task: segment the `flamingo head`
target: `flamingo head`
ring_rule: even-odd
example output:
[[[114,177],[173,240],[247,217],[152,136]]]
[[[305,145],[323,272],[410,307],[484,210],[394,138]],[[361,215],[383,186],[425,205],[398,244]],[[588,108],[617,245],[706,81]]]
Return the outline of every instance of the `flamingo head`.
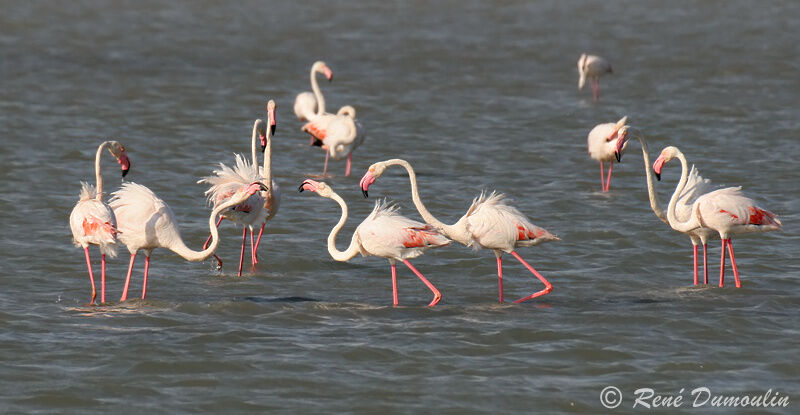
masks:
[[[677,156],[679,151],[675,146],[670,146],[663,149],[659,156],[656,160],[653,165],[653,170],[657,178],[660,182],[661,176],[661,172],[665,164]]]
[[[328,67],[326,63],[322,61],[317,61],[312,65],[312,70],[315,72],[322,73],[326,78],[329,82],[332,81],[333,75],[332,70]]]
[[[261,119],[256,119],[254,126],[254,135],[258,134],[261,151],[264,152],[266,145],[267,138],[266,135],[266,123]]]
[[[378,162],[370,166],[367,171],[362,178],[360,182],[360,186],[362,190],[362,193],[366,199],[368,196],[368,190],[369,186],[375,182],[377,178],[381,176],[387,167],[385,162]]]
[[[620,128],[615,134],[617,139],[614,153],[616,158],[617,162],[621,162],[621,158],[624,151],[627,145],[628,141],[628,132],[629,126],[625,125]]]
[[[130,169],[131,163],[125,151],[124,146],[120,143],[116,141],[109,141],[108,147],[109,151],[117,160],[121,167],[122,177],[125,177]]]
[[[315,192],[321,196],[326,197],[331,197],[332,191],[331,187],[324,182],[319,182],[309,179],[307,179],[301,183],[298,189],[300,193],[306,190],[310,191]]]
[[[254,182],[250,184],[241,188],[228,199],[228,200],[234,204],[238,204],[243,202],[251,196],[256,193],[260,191],[268,191],[268,187],[260,182]]]
[[[267,126],[260,126],[259,133],[260,141],[262,152],[266,149],[267,135],[267,128],[270,137],[274,135],[276,130],[275,103],[273,100],[269,100],[266,107],[267,111]]]
[[[342,107],[337,111],[337,116],[347,116],[351,118],[356,118],[356,112],[355,108],[349,105],[346,105]]]

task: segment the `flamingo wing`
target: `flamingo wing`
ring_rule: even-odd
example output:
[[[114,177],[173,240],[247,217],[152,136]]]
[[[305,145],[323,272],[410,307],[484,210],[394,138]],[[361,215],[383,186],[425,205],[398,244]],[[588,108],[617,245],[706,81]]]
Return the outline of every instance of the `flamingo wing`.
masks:
[[[757,206],[754,200],[744,195],[741,191],[741,187],[732,187],[714,191],[701,196],[696,203],[696,211],[702,222],[715,229],[723,229],[738,225],[765,227],[765,230],[780,228],[782,223],[773,213]]]
[[[378,256],[397,259],[405,259],[417,257],[427,249],[449,245],[450,240],[439,233],[432,226],[412,220],[399,214],[397,207],[389,204],[385,201],[377,201],[372,213],[359,225],[356,231],[363,250],[367,253]]]
[[[474,213],[467,218],[467,227],[475,241],[483,247],[511,252],[517,246],[531,246],[547,241],[560,239],[546,230],[531,223],[529,219],[517,209],[509,204],[504,195],[493,192],[489,195],[482,194],[478,200]]]

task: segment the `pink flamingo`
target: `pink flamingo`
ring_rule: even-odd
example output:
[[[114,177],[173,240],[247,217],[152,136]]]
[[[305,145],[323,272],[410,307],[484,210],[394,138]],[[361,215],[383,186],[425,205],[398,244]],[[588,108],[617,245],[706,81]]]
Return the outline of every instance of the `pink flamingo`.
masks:
[[[741,191],[741,187],[729,187],[706,193],[697,197],[691,205],[691,214],[683,221],[671,221],[671,225],[682,231],[686,231],[698,228],[708,228],[718,232],[722,241],[719,286],[724,287],[725,250],[728,249],[734,274],[735,284],[738,289],[741,285],[730,235],[735,234],[773,231],[781,229],[782,225],[779,219],[772,213],[755,205],[755,201],[745,196]],[[681,161],[682,170],[681,177],[668,207],[668,216],[675,217],[675,212],[679,197],[685,189],[688,179],[688,163],[682,152],[674,146],[669,146],[662,150],[653,167],[658,179],[665,163],[677,157]]]
[[[582,54],[577,63],[579,71],[579,79],[578,86],[581,91],[587,78],[591,78],[591,84],[595,102],[599,100],[599,77],[606,73],[613,73],[612,67],[604,58],[593,55],[584,54]]]
[[[691,205],[697,197],[712,190],[710,180],[702,178],[693,166],[685,187],[678,200],[674,214],[669,217],[658,201],[655,189],[654,174],[651,166],[647,143],[640,134],[634,134],[641,144],[649,198],[651,207],[659,219],[668,224],[675,230],[686,234],[690,237],[693,247],[693,265],[694,285],[698,285],[698,245],[702,243],[703,253],[704,283],[708,285],[707,241],[716,235],[715,231],[704,227],[692,229],[685,232],[676,227],[675,222],[685,221],[691,213]],[[621,159],[621,150],[630,136],[624,133],[625,139],[617,141],[617,160]],[[627,129],[630,127],[625,125],[622,129]]]
[[[313,92],[302,92],[296,96],[294,107],[294,111],[299,121],[310,121],[318,116],[326,113],[325,102],[318,84],[316,77],[317,73],[323,74],[329,82],[332,81],[333,75],[332,70],[322,61],[317,61],[311,66],[310,79],[311,86]],[[312,144],[315,139],[312,137]]]
[[[616,156],[618,161],[627,143],[625,136],[627,133],[626,122],[628,117],[626,116],[615,123],[605,123],[596,125],[588,134],[588,153],[591,158],[600,162],[601,172],[601,188],[603,192],[608,192],[610,188],[610,183],[614,160]],[[604,162],[610,162],[607,179],[605,178],[604,169]]]
[[[102,253],[101,272],[101,303],[105,303],[106,254],[115,258],[117,254],[116,246],[118,230],[116,218],[112,209],[103,200],[103,183],[100,166],[102,151],[105,147],[114,156],[121,167],[123,178],[128,173],[130,166],[130,161],[123,146],[118,141],[104,141],[97,149],[95,160],[96,187],[82,181],[79,200],[70,214],[70,225],[75,245],[83,248],[92,288],[92,296],[89,304],[93,304],[96,298],[96,291],[89,251],[89,245],[97,245]]]
[[[263,183],[268,184],[268,191],[262,191],[262,196],[265,201],[264,205],[265,215],[264,222],[262,222],[254,250],[254,255],[255,263],[257,263],[257,255],[266,222],[272,220],[279,208],[281,199],[281,194],[279,186],[272,178],[271,165],[271,139],[274,134],[276,122],[275,117],[275,104],[273,100],[269,100],[267,107],[268,118],[270,126],[269,131],[265,136],[261,136],[261,147],[263,154],[263,165],[259,171]],[[252,148],[253,165],[257,164],[255,144]]]
[[[338,160],[347,156],[345,176],[349,177],[351,173],[352,159],[352,154],[355,149],[362,144],[366,137],[363,126],[356,118],[356,110],[351,106],[347,105],[340,108],[336,115],[324,115],[319,117],[303,126],[303,131],[308,132],[318,140],[314,144],[321,146],[326,152],[324,167],[322,175],[326,176],[329,157]]]
[[[110,204],[118,220],[120,232],[119,240],[126,245],[131,255],[129,266],[123,291],[120,301],[126,301],[136,254],[143,249],[145,256],[142,296],[145,300],[151,252],[160,247],[169,249],[188,261],[203,261],[213,254],[219,243],[219,236],[215,221],[216,216],[225,210],[236,206],[244,202],[253,195],[264,189],[264,185],[256,181],[248,186],[239,189],[228,199],[214,208],[209,218],[209,227],[214,240],[209,247],[201,251],[195,251],[188,248],[182,240],[175,217],[170,207],[147,187],[133,183],[126,183],[118,190],[114,192]]]
[[[450,241],[430,226],[401,216],[397,211],[397,207],[377,202],[372,212],[357,228],[346,251],[338,251],[335,243],[336,237],[348,218],[348,209],[344,200],[325,183],[306,179],[299,187],[300,192],[307,190],[315,192],[320,196],[332,199],[338,203],[342,210],[341,218],[329,234],[327,242],[330,255],[336,261],[348,261],[360,253],[364,256],[372,255],[386,258],[390,261],[393,290],[393,305],[398,306],[398,298],[395,261],[402,261],[435,295],[429,306],[435,306],[441,299],[441,293],[407,260],[422,255],[425,250],[449,245]]]
[[[407,161],[400,159],[392,159],[372,164],[361,180],[360,184],[365,197],[371,184],[384,173],[387,167],[397,165],[404,167],[408,173],[411,184],[412,200],[423,219],[441,233],[447,237],[469,247],[492,249],[496,256],[498,280],[499,302],[504,302],[503,289],[502,253],[509,253],[519,261],[545,285],[544,289],[514,301],[520,303],[544,295],[552,291],[552,285],[516,252],[517,247],[533,246],[543,242],[560,239],[546,230],[531,223],[525,215],[509,204],[502,194],[492,193],[488,196],[484,193],[474,200],[465,215],[453,225],[446,225],[431,215],[420,199],[414,170]]]

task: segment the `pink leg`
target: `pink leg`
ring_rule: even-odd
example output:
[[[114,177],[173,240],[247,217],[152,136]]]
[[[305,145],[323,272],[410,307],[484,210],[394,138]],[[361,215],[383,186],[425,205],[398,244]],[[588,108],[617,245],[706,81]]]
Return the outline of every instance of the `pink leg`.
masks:
[[[594,100],[597,101],[599,100],[599,81],[597,78],[593,78],[592,81],[592,88],[593,92]]]
[[[126,279],[120,301],[126,301],[127,299],[129,286],[130,282],[136,254],[131,254],[131,257],[127,274]]]
[[[390,261],[391,268],[391,272],[393,292],[393,306],[397,307],[399,302],[397,284],[396,270],[396,266],[394,261]]]
[[[605,181],[604,164],[605,163],[601,161],[600,163],[601,171],[601,189],[604,193],[606,188]]]
[[[105,289],[106,271],[105,273],[106,267],[106,255],[102,253],[101,268],[101,304],[106,302],[105,301]]]
[[[403,263],[417,275],[423,282],[434,294],[434,298],[428,306],[433,306],[437,304],[441,300],[442,296],[438,289],[423,276],[408,260],[403,260]]]
[[[88,246],[84,248],[85,253],[85,257],[90,278],[92,290],[92,297],[90,303],[90,305],[94,303],[96,296],[96,290],[91,263],[90,259],[89,250]]]
[[[497,266],[498,282],[499,302],[504,304],[503,287],[502,261],[501,256],[501,255],[497,255]]]
[[[724,278],[725,258],[725,254],[726,246],[727,244],[726,239],[722,239],[721,253],[720,274],[719,287],[723,287],[724,285]]]
[[[703,256],[704,276],[704,284],[708,284],[708,272],[707,251],[707,245],[705,242],[703,245]]]
[[[351,172],[352,156],[352,152],[348,155],[346,163],[346,171],[345,176],[348,177],[349,177]]]
[[[241,277],[242,273],[243,259],[245,250],[247,231],[247,227],[245,226],[243,230],[242,244],[241,248],[239,265],[238,272],[238,277]]]
[[[321,175],[325,176],[327,171],[328,162],[329,158],[329,152],[326,150],[325,160],[324,165],[323,174]]]
[[[604,191],[607,192],[610,190],[610,182],[612,174],[612,171],[614,163],[610,161],[610,165]]]
[[[736,265],[734,252],[731,239],[728,239],[727,245],[730,256],[731,265],[733,269],[735,281],[735,285],[737,288],[741,288],[740,277],[739,279],[738,269]]]
[[[693,245],[693,256],[694,258],[693,263],[694,285],[698,285],[698,247],[697,245]]]
[[[255,248],[256,252],[256,257],[257,255],[257,253],[260,246],[260,242],[262,237],[263,232],[265,228],[265,223],[266,222],[262,223],[258,236],[256,240],[256,244]]]
[[[213,254],[214,258],[216,259],[218,263],[217,268],[221,270],[223,262],[216,254]],[[207,248],[211,241],[212,237],[212,235],[210,235],[205,242],[203,246],[204,251]],[[223,220],[225,218],[221,217],[220,216],[216,224],[217,229]]]
[[[529,264],[520,256],[514,251],[510,253],[519,261],[532,273],[542,282],[545,284],[545,288],[542,290],[532,294],[529,296],[514,301],[514,303],[520,303],[543,295],[547,294],[551,292],[553,288],[551,284]]]
[[[251,248],[251,263],[253,267],[258,263],[257,257],[256,254],[256,247],[254,239],[254,232],[250,230]]]
[[[313,145],[315,141],[315,137],[312,135],[310,135],[310,141],[309,145],[312,146],[313,146]]]
[[[149,270],[150,260],[149,256],[146,256],[145,259],[144,275],[143,280],[142,295],[142,299],[144,300],[146,296],[147,285]]]

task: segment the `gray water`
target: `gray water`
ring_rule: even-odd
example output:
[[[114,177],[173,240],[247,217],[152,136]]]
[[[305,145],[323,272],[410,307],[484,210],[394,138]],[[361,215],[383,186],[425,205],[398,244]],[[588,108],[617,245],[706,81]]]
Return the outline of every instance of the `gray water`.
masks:
[[[0,163],[2,279],[0,285],[0,410],[23,413],[273,413],[459,413],[604,412],[599,392],[610,384],[623,391],[622,412],[633,412],[634,389],[652,388],[662,395],[684,395],[683,411],[692,412],[690,390],[706,386],[716,395],[760,395],[770,389],[790,398],[789,407],[770,411],[792,413],[800,405],[798,218],[800,4],[791,1],[617,2],[514,1],[404,2],[319,1],[309,2],[18,2],[4,2],[0,18]],[[397,200],[407,216],[417,219],[404,172],[392,169],[372,187],[369,201],[361,197],[357,182],[370,163],[394,157],[408,158],[418,171],[423,201],[444,222],[456,221],[482,189],[504,191],[533,222],[559,235],[563,240],[518,251],[556,287],[551,294],[520,305],[498,304],[494,254],[453,245],[412,261],[445,295],[439,306],[426,308],[431,293],[405,268],[399,265],[400,307],[392,307],[389,268],[385,259],[371,257],[338,264],[328,256],[324,240],[341,212],[334,202],[295,190],[304,177],[321,172],[323,153],[309,146],[291,109],[295,94],[308,89],[308,67],[319,58],[335,71],[334,82],[321,85],[330,108],[354,104],[369,136],[354,156],[354,176],[343,178],[344,162],[333,162],[330,183],[349,203],[352,217],[339,239],[341,248],[378,196]],[[230,224],[222,226],[222,272],[211,263],[188,263],[166,250],[154,251],[147,300],[137,300],[143,260],[137,261],[131,301],[117,302],[129,257],[124,251],[109,266],[109,304],[89,307],[89,284],[81,250],[72,246],[68,220],[82,180],[93,181],[94,151],[102,139],[116,138],[126,146],[134,166],[126,179],[148,186],[172,206],[187,244],[198,249],[208,232],[203,186],[194,183],[220,162],[231,163],[234,151],[249,153],[250,128],[270,97],[279,104],[273,166],[284,202],[267,230],[258,267],[235,277],[241,231]],[[633,142],[615,171],[610,194],[599,193],[598,165],[586,154],[586,134],[597,123],[614,121],[625,114],[648,137],[653,159],[664,146],[677,145],[716,184],[737,185],[782,219],[785,231],[734,238],[743,287],[691,286],[691,244],[656,218],[648,205],[639,143]],[[616,72],[602,79],[600,103],[592,103],[590,90],[577,91],[576,59],[586,50],[610,59]],[[513,300],[542,286],[511,257],[506,257],[506,297]],[[657,191],[665,204],[680,174],[677,161],[667,165]],[[105,184],[110,191],[120,184],[118,167],[104,155]],[[709,251],[712,283],[718,281],[719,241]]]

